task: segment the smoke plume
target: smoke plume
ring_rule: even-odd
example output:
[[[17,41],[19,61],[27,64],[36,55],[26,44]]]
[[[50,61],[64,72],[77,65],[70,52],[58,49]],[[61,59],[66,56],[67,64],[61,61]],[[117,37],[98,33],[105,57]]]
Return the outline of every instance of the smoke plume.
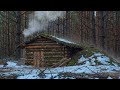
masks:
[[[26,37],[33,34],[37,32],[39,32],[43,31],[43,28],[48,26],[48,22],[53,21],[54,21],[59,17],[63,17],[65,15],[65,11],[35,11],[34,13],[34,17],[30,16],[29,18],[32,18],[29,20],[28,27],[28,28],[23,31],[24,36]]]

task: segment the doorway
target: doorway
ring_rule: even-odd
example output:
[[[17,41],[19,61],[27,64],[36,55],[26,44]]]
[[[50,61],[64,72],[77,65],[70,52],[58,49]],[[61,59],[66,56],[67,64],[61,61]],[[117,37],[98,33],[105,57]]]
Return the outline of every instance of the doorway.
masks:
[[[40,67],[44,67],[44,58],[43,51],[35,51],[34,54],[34,66],[38,68]]]

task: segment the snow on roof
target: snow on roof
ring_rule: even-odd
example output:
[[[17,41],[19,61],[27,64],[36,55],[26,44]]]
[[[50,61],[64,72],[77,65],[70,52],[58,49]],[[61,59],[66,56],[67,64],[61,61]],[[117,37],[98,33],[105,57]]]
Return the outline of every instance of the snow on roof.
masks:
[[[26,41],[25,44],[28,44],[33,42],[38,38],[43,37],[49,39],[50,39],[57,42],[58,43],[63,44],[67,46],[79,48],[81,48],[80,45],[74,42],[70,41],[66,39],[55,36],[46,34],[41,34],[37,36]]]
[[[63,44],[67,46],[74,47],[81,48],[80,45],[72,41],[68,40],[64,38],[61,38],[56,36],[50,35],[50,38],[55,40],[55,41]]]
[[[55,36],[50,35],[53,37],[60,41],[61,41],[72,44],[77,44],[73,42],[65,39],[59,38]]]

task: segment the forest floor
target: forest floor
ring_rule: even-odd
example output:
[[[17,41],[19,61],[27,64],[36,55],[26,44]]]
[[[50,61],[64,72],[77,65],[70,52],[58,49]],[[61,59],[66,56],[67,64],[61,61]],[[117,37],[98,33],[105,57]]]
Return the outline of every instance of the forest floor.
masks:
[[[83,54],[80,58],[79,60],[78,58],[78,63],[76,65],[72,66],[68,66],[52,68],[35,68],[31,66],[23,65],[17,65],[17,62],[13,61],[8,61],[6,66],[2,65],[0,65],[0,79],[120,79],[120,68],[119,64],[116,63],[111,61],[109,57],[105,56],[105,55],[98,52],[99,53],[94,53],[94,54],[86,58]]]

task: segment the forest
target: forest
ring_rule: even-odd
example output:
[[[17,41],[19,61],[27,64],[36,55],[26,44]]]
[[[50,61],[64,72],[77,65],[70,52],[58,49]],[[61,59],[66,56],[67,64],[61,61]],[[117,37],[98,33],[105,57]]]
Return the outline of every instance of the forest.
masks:
[[[77,69],[76,65],[80,65],[81,69],[83,64],[87,67],[86,70],[88,70],[90,63],[94,62],[98,64],[103,65],[103,62],[109,62],[108,66],[111,64],[116,66],[119,72],[120,54],[120,11],[0,11],[0,63],[0,67],[5,66],[7,62],[8,67],[10,63],[10,59],[16,62],[22,62],[23,65],[33,65],[39,67],[43,66],[45,69],[40,71],[48,73],[49,71],[47,67],[51,65],[56,68],[59,67],[67,67],[67,65],[74,66],[72,69],[76,68]],[[66,73],[60,72],[59,75],[62,75],[58,78],[62,78],[65,79],[66,77],[63,78],[62,76],[71,76],[73,78],[83,78],[82,76],[75,73],[70,73],[66,69]],[[111,74],[108,75],[108,71],[105,75],[100,74],[100,75],[96,74],[97,70],[93,69],[94,70],[89,70],[100,78],[104,75],[107,79]],[[59,76],[54,76],[57,74],[53,74],[51,78],[55,78]],[[107,64],[104,63],[106,67],[102,66],[107,70],[108,69]],[[0,71],[0,76],[2,76],[3,67]],[[118,73],[110,77],[114,78],[117,78],[114,76],[120,74]],[[87,74],[86,74],[89,78],[94,78]],[[33,71],[27,70],[34,74],[34,69]],[[13,66],[17,64],[11,62]],[[39,79],[38,75],[37,77],[32,79]],[[55,72],[54,68],[52,68],[53,72]],[[115,70],[114,66],[109,68],[114,68]],[[78,72],[79,72],[84,73],[78,70]],[[21,77],[24,79],[24,77],[20,76]],[[44,61],[44,63],[40,63]],[[47,76],[49,77],[51,74]],[[48,66],[47,65],[46,63],[48,63]],[[101,69],[100,72],[102,72]],[[95,60],[92,59],[94,58]]]

